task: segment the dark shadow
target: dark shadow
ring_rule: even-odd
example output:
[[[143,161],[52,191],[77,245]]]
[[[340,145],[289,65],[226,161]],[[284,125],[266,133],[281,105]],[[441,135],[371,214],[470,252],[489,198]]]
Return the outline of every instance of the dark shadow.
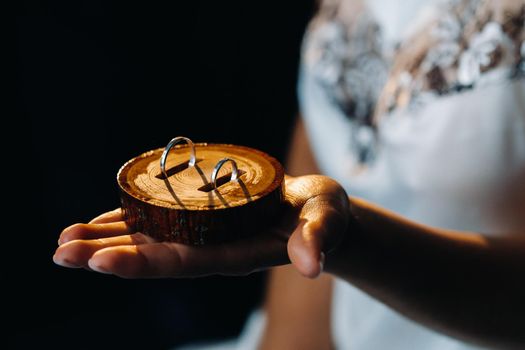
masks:
[[[313,1],[292,1],[279,3],[279,12],[270,2],[165,2],[156,4],[128,2],[123,7],[112,1],[73,2],[24,0],[15,3],[16,110],[15,136],[27,141],[20,145],[41,179],[38,186],[20,186],[17,198],[46,198],[45,206],[41,201],[24,201],[23,206],[32,213],[32,220],[24,220],[25,232],[39,232],[30,236],[32,244],[25,246],[22,259],[20,250],[8,249],[6,257],[17,264],[10,264],[4,283],[9,301],[17,306],[6,311],[9,324],[2,343],[7,342],[7,349],[70,349],[74,343],[74,349],[170,349],[192,341],[204,341],[237,336],[252,309],[261,304],[265,273],[239,277],[214,276],[191,279],[154,279],[124,280],[117,277],[58,267],[51,260],[60,231],[71,223],[88,221],[102,210],[119,206],[115,174],[124,162],[143,152],[163,146],[176,135],[185,135],[202,142],[224,142],[255,147],[283,160],[297,107],[295,92],[298,60],[303,33],[315,5]],[[20,244],[21,235],[5,235],[10,245]],[[97,330],[78,342],[79,335],[97,323]],[[22,183],[33,183],[33,172],[22,172]],[[16,232],[16,220],[8,220],[9,231]],[[52,156],[41,149],[60,150],[60,156]],[[46,299],[35,297],[35,289],[45,291]],[[175,158],[167,164],[166,169],[183,161]],[[176,45],[164,45],[178,33]],[[118,295],[118,303],[106,294]],[[174,21],[173,13],[185,14]],[[272,98],[262,98],[271,89]],[[207,196],[216,201],[212,191]],[[134,331],[132,338],[123,336]],[[157,167],[152,177],[160,172]]]
[[[201,168],[196,163],[195,168],[199,174],[205,186],[209,184],[208,180],[205,175]],[[211,207],[213,204],[213,196],[211,192],[208,192],[208,205]]]
[[[176,165],[166,170],[167,176],[170,177],[188,168],[189,167],[189,163],[190,162],[186,161],[184,162]],[[155,177],[162,180],[166,179],[166,178],[162,172],[155,176]],[[196,164],[202,161],[204,159],[196,159]]]
[[[163,180],[168,190],[177,204],[181,206],[184,209],[186,209],[185,205],[182,202],[178,197],[172,187],[168,179],[165,179]]]
[[[230,172],[226,174],[218,178],[217,178],[216,182],[217,184],[217,188],[229,182],[232,174],[231,172]],[[206,192],[210,192],[214,190],[214,189],[213,185],[209,182],[206,183],[206,184],[198,188],[199,191]],[[245,172],[244,170],[238,169],[238,180],[240,180],[240,176],[241,176],[246,173]]]
[[[252,202],[253,200],[250,193],[249,192],[246,186],[241,178],[238,178],[238,182],[248,202]]]
[[[215,193],[216,195],[224,206],[229,208],[231,206],[228,203],[216,188],[215,190],[208,193],[212,194],[210,193]]]

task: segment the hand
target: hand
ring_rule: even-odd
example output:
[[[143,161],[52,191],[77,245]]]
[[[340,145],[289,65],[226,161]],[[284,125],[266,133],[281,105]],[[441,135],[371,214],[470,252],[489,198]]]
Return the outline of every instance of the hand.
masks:
[[[345,233],[349,214],[347,194],[338,183],[325,176],[312,175],[294,178],[286,176],[285,183],[286,193],[283,220],[279,225],[252,237],[234,242],[211,246],[191,246],[170,242],[159,242],[148,236],[131,230],[123,220],[120,209],[104,213],[87,224],[75,224],[65,229],[60,236],[59,245],[53,258],[56,264],[77,269],[81,267],[103,273],[113,274],[126,278],[188,277],[216,274],[241,275],[274,266],[292,262],[299,272],[308,277],[317,277],[323,270],[324,254],[337,246]]]

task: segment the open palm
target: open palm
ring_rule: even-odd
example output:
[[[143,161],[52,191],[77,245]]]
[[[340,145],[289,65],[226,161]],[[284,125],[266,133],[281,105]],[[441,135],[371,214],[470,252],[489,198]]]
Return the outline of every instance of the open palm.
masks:
[[[58,247],[53,258],[56,263],[65,267],[82,268],[129,278],[190,277],[214,274],[241,275],[273,266],[285,264],[291,261],[302,274],[309,277],[315,277],[321,273],[323,267],[324,253],[335,247],[341,239],[345,231],[348,220],[348,199],[344,190],[334,181],[324,176],[311,175],[299,177],[286,177],[285,182],[286,193],[283,220],[276,226],[252,237],[234,242],[207,246],[192,246],[170,242],[160,242],[139,232],[133,232],[123,220],[120,209],[102,214],[87,224],[76,224],[67,228],[61,233]]]

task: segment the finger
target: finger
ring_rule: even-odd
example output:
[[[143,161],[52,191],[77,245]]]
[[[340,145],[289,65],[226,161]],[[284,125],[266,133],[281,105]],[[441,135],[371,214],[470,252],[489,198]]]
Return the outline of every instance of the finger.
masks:
[[[88,262],[95,253],[100,250],[109,247],[127,245],[137,245],[155,242],[153,238],[139,233],[130,235],[126,235],[90,240],[73,240],[63,244],[57,248],[53,259],[56,264],[67,267],[88,267]]]
[[[301,211],[299,223],[292,234],[288,243],[288,253],[292,262],[304,277],[315,278],[322,272],[324,263],[325,255],[332,247],[336,246],[345,231],[347,223],[347,217],[344,213],[344,209],[336,198],[322,196],[318,196],[310,199],[306,202]]]
[[[118,246],[102,249],[95,252],[88,263],[89,267],[95,271],[114,274],[126,278],[188,277],[195,277],[213,274],[244,275],[254,271],[289,262],[286,253],[286,239],[258,237],[224,245],[198,247],[166,242],[140,245]]]
[[[75,240],[82,239],[86,240],[125,235],[132,233],[132,229],[123,221],[108,223],[100,224],[75,224],[64,229],[59,238],[58,244],[61,245],[70,241]]]
[[[115,222],[124,220],[123,219],[123,217],[121,208],[117,208],[117,209],[103,213],[93,219],[88,223],[90,224],[98,224]]]

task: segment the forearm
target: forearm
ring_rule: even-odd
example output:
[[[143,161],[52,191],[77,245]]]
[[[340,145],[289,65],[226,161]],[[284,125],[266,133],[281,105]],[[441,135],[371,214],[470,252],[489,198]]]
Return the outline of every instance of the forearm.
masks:
[[[525,240],[517,238],[495,239],[485,237],[479,234],[442,230],[415,224],[361,200],[351,199],[351,212],[355,220],[344,240],[337,250],[328,255],[326,270],[343,278],[407,316],[430,327],[461,338],[481,340],[488,344],[509,345],[513,343],[525,344],[525,325],[522,321],[525,310]]]
[[[333,349],[331,340],[330,317],[332,285],[332,277],[326,273],[314,280],[303,277],[291,266],[281,266],[281,267],[273,269],[268,282],[268,286],[264,308],[266,313],[266,322],[259,350],[300,349]]]
[[[330,322],[330,318],[332,286],[332,276],[325,274],[314,280],[308,279],[301,275],[291,266],[282,266],[271,271],[268,282],[264,307],[267,320],[259,348],[260,350],[299,349],[332,349]],[[286,164],[287,173],[294,176],[319,172],[310,148],[304,126],[299,117],[292,136]]]

